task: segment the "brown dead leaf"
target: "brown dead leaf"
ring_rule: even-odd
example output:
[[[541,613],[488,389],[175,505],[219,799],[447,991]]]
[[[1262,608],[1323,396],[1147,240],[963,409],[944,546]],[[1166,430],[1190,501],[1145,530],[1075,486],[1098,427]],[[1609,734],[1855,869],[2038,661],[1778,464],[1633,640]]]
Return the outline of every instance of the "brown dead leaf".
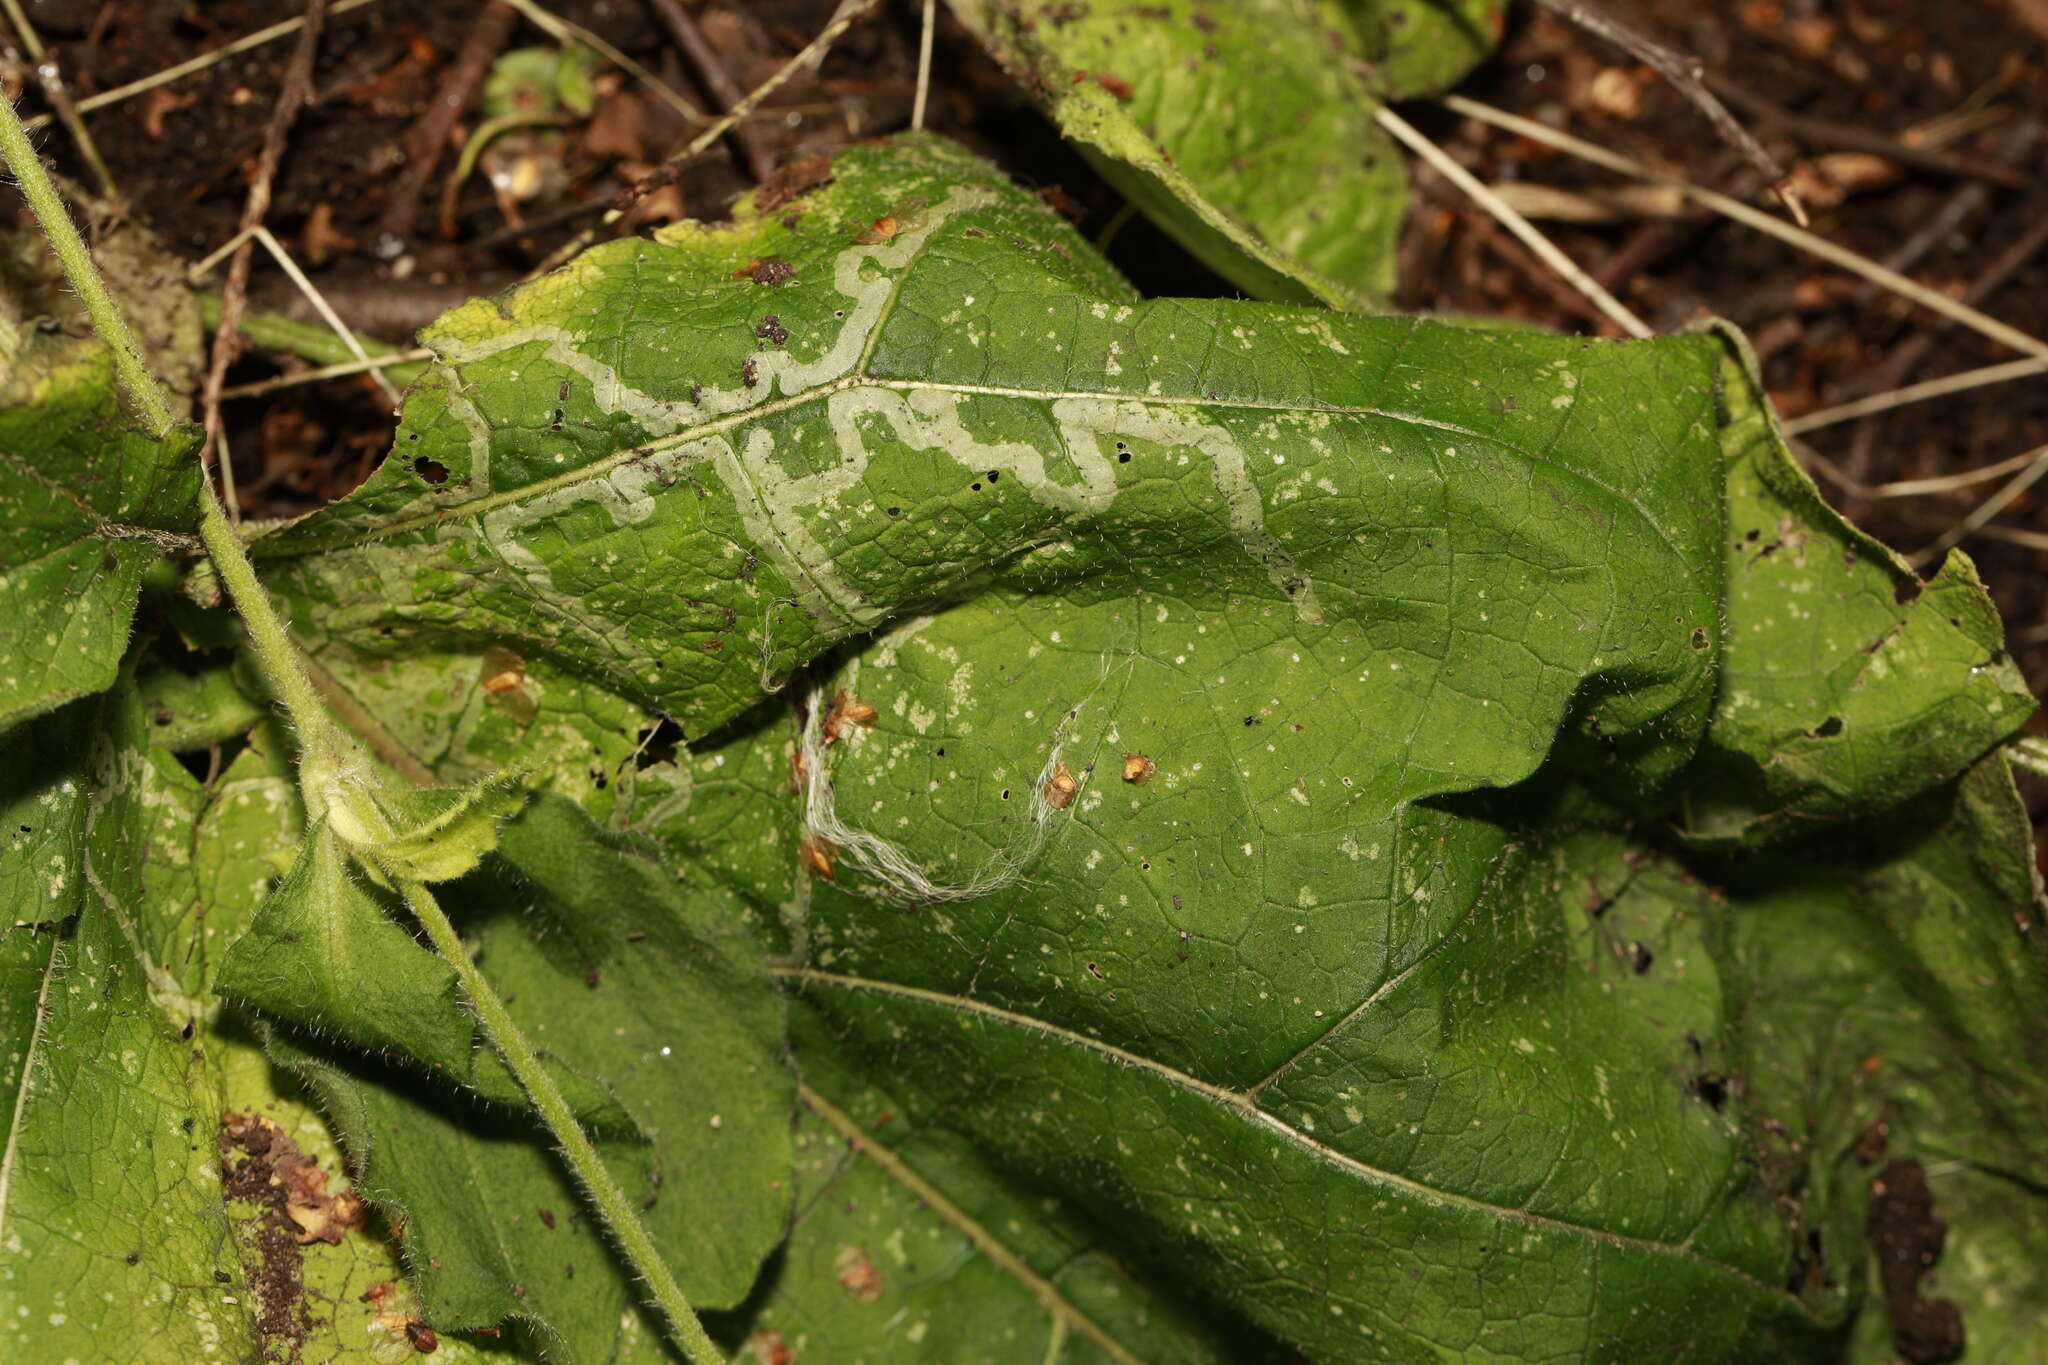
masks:
[[[301,234],[301,245],[308,262],[316,266],[324,265],[335,256],[355,249],[358,244],[356,237],[339,230],[333,225],[333,209],[330,202],[321,200],[309,213]]]
[[[819,152],[795,159],[775,171],[756,193],[756,208],[763,213],[767,213],[787,202],[830,181],[834,177],[829,154]]]
[[[643,163],[647,161],[648,109],[644,100],[631,90],[619,90],[600,101],[582,131],[581,138],[584,151],[598,159]]]
[[[191,106],[197,97],[190,94],[180,94],[164,87],[158,87],[145,98],[140,113],[144,132],[152,141],[161,140],[164,133],[164,120],[169,114]]]

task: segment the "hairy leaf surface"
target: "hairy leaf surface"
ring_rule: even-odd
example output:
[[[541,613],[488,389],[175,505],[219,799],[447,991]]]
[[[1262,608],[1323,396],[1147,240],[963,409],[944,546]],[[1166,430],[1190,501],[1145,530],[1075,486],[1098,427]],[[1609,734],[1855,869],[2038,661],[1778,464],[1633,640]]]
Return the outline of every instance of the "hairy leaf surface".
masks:
[[[891,1097],[849,1073],[815,1025],[798,1026],[811,1037],[805,1049],[807,1086],[826,1085],[850,1106],[843,1109],[808,1087],[797,1133],[798,1212],[782,1255],[767,1270],[743,1359],[772,1360],[777,1346],[795,1357],[867,1365],[909,1360],[974,1365],[1144,1361],[1151,1365],[1278,1365],[1293,1353],[1196,1304],[1174,1301],[1121,1265],[1099,1230],[1059,1203],[1003,1179],[965,1141],[941,1128],[915,1128]]]
[[[0,631],[12,642],[0,659],[0,730],[111,685],[126,647],[143,571],[196,524],[198,433],[182,426],[158,439],[135,429],[117,397],[110,354],[95,343],[29,333],[12,355],[0,354],[0,510],[9,532],[0,546]]]

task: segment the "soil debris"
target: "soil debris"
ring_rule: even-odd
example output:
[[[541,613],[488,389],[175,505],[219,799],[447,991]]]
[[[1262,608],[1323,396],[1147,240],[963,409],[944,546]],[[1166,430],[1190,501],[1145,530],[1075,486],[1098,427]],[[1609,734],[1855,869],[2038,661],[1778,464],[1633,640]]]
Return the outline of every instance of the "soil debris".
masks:
[[[301,1271],[304,1245],[318,1241],[338,1244],[349,1229],[361,1226],[366,1212],[360,1199],[350,1190],[329,1194],[326,1173],[275,1121],[263,1115],[223,1114],[218,1136],[222,1159],[222,1183],[226,1198],[251,1203],[263,1211],[242,1233],[266,1361],[296,1362],[312,1327]]]
[[[1960,1311],[1951,1300],[1924,1297],[1919,1284],[1941,1257],[1948,1225],[1934,1213],[1933,1198],[1919,1161],[1899,1160],[1889,1163],[1872,1184],[1865,1226],[1877,1260],[1895,1348],[1905,1360],[1921,1365],[1955,1360],[1964,1352],[1965,1336]]]

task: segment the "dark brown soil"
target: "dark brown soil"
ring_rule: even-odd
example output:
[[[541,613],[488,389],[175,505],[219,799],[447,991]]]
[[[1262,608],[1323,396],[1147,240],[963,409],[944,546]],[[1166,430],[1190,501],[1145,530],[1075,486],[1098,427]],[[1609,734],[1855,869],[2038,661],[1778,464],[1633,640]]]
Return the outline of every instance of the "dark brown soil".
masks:
[[[1882,260],[1945,214],[1952,220],[1902,269],[1933,288],[1963,295],[2016,247],[2031,247],[1981,299],[1984,309],[2034,336],[2048,335],[2048,178],[2048,66],[2040,0],[1979,0],[1962,19],[1955,0],[1738,0],[1607,0],[1610,6],[1742,88],[1745,120],[1811,190],[1817,232]],[[500,288],[598,216],[623,186],[679,146],[688,129],[672,111],[617,72],[601,76],[598,108],[542,155],[542,192],[508,207],[478,174],[440,211],[450,147],[394,262],[373,239],[400,181],[410,132],[440,91],[477,14],[477,0],[382,0],[333,18],[319,52],[313,100],[295,126],[268,220],[357,327],[398,342],[456,298]],[[1793,416],[1870,392],[2012,358],[1998,346],[1721,217],[1622,218],[1605,223],[1545,223],[1553,238],[1659,329],[1714,313],[1748,329],[1781,409]],[[121,189],[178,249],[199,258],[231,236],[291,42],[276,41],[88,117]],[[1465,88],[1479,97],[1738,196],[1755,199],[1761,182],[1680,98],[1632,59],[1525,4],[1513,12],[1502,53]],[[245,505],[254,516],[299,513],[355,485],[387,447],[389,401],[360,378],[231,404],[229,434]],[[2048,384],[2021,381],[1811,432],[1810,447],[1858,485],[1957,474],[2048,444]],[[1401,306],[1512,316],[1593,332],[1603,324],[1439,177],[1420,171],[1403,256]],[[769,101],[779,115],[751,124],[756,154],[777,165],[905,125],[913,96],[919,4],[896,0],[850,30],[815,75],[800,75]],[[31,0],[30,8],[80,96],[107,89],[207,51],[299,10],[272,0]],[[1123,205],[949,18],[940,29],[929,123],[979,148],[1097,234]],[[2012,651],[2039,694],[2048,682],[2048,551],[1997,536],[2042,534],[2041,484],[1966,543],[2005,615]],[[751,88],[822,28],[836,0],[682,0],[736,88]],[[1589,190],[1618,182],[1538,145],[1421,105],[1410,116],[1487,180]],[[707,80],[668,37],[651,0],[553,0],[551,11],[594,31],[705,105]],[[1846,513],[1904,552],[1921,549],[1999,486],[1984,482],[1933,497],[1861,497],[1821,480]],[[1149,293],[1217,293],[1224,287],[1138,217],[1117,232],[1110,254]],[[647,205],[653,216],[715,216],[752,181],[741,148],[723,145]],[[2017,171],[2010,184],[1934,169],[1861,149],[1871,135]],[[258,261],[256,306],[297,308],[274,269]],[[234,368],[231,383],[267,377],[287,362],[256,351]],[[75,175],[67,138],[55,131],[47,143]],[[2048,783],[2028,786],[2037,817],[2048,812]],[[511,46],[550,41],[522,20]]]
[[[1963,1324],[1957,1306],[1949,1300],[1924,1297],[1920,1291],[1922,1278],[1930,1273],[1942,1254],[1948,1225],[1935,1214],[1932,1196],[1918,1161],[1894,1161],[1872,1183],[1866,1221],[1868,1234],[1876,1256],[1895,1348],[1904,1360],[1922,1365],[1954,1360],[1962,1354],[1965,1344]]]

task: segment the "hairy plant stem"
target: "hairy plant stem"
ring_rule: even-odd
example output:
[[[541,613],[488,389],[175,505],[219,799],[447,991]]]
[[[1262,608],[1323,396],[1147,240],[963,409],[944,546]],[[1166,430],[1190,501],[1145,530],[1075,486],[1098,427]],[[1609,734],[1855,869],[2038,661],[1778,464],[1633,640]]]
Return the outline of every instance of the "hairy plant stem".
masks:
[[[424,883],[400,881],[406,903],[461,980],[486,1038],[516,1075],[585,1192],[668,1322],[671,1333],[694,1365],[713,1365],[723,1359],[696,1317],[634,1207],[605,1166],[516,1022],[467,952],[452,925]],[[382,824],[365,802],[351,801],[349,787],[369,774],[367,757],[334,720],[315,690],[294,644],[208,479],[201,482],[199,534],[245,628],[257,663],[296,730],[300,747],[299,780],[310,820],[350,814]],[[165,396],[145,363],[135,338],[109,292],[11,103],[0,98],[0,149],[104,343],[110,348],[123,386],[146,423],[160,436],[178,423]]]
[[[0,151],[83,304],[96,332],[111,351],[117,371],[133,402],[155,435],[161,436],[177,423],[169,403],[144,361],[135,336],[110,295],[50,176],[45,170],[12,103],[0,97]]]
[[[704,1330],[623,1189],[618,1185],[499,995],[473,961],[450,920],[425,885],[414,881],[399,882],[404,899],[437,950],[455,969],[484,1032],[539,1111],[586,1196],[597,1209],[629,1262],[640,1276],[690,1361],[704,1365],[724,1360]]]
[[[333,721],[299,663],[296,647],[256,573],[209,480],[201,488],[200,537],[243,625],[262,674],[285,709],[300,742],[299,781],[309,818],[318,819],[341,794],[337,789],[354,746]]]

